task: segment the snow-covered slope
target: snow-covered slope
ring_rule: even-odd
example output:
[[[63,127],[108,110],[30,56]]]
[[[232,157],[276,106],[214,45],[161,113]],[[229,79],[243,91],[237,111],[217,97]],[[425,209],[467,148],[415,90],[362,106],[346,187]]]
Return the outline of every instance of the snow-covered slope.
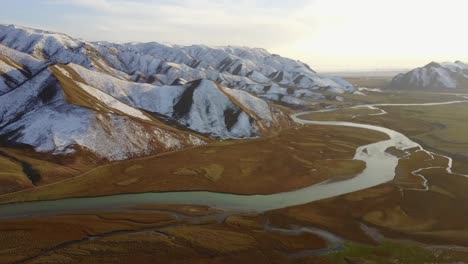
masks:
[[[114,68],[132,75],[133,80],[143,80],[160,84],[172,84],[180,79],[188,81],[199,79],[207,79],[215,81],[227,87],[244,90],[258,94],[277,93],[284,96],[289,91],[291,97],[300,98],[307,97],[313,99],[320,99],[317,93],[305,94],[296,94],[290,91],[301,89],[328,91],[335,93],[353,92],[354,88],[351,84],[339,78],[330,78],[320,76],[310,68],[307,64],[272,54],[263,49],[242,47],[209,47],[201,45],[186,46],[166,45],[155,43],[130,43],[121,45],[104,42],[96,42],[95,47]],[[276,91],[268,89],[272,86],[282,87]]]
[[[242,47],[211,47],[200,45],[187,46],[167,45],[156,43],[138,43],[116,44],[105,42],[98,42],[90,43],[72,38],[64,34],[27,28],[11,25],[0,25],[0,43],[22,52],[56,63],[73,63],[81,65],[87,68],[107,73],[119,78],[142,83],[149,83],[157,85],[173,85],[203,79],[215,81],[226,87],[244,90],[260,95],[269,95],[264,97],[287,104],[288,101],[298,104],[307,104],[311,100],[321,99],[321,95],[317,93],[295,93],[294,90],[327,91],[338,94],[353,91],[354,87],[343,79],[320,76],[304,63],[272,54],[263,49]],[[286,94],[290,100],[281,100]],[[275,86],[281,89],[268,89]]]
[[[420,68],[417,68],[405,74],[400,74],[393,78],[390,86],[393,88],[408,89],[453,89],[468,88],[468,64],[458,61],[456,62],[448,62],[440,63],[432,62],[425,66]]]
[[[38,59],[50,62],[51,64],[58,63],[65,64],[71,62],[79,64],[89,68],[111,73],[115,75],[125,75],[124,73],[120,73],[109,66],[99,53],[95,50],[93,46],[86,42],[72,38],[66,34],[35,29],[28,28],[15,25],[0,25],[0,43],[10,48],[33,56]]]
[[[8,92],[15,88],[36,73],[43,67],[48,65],[43,61],[38,60],[31,56],[6,47],[7,46],[0,45],[0,95]]]
[[[272,54],[262,49],[239,47],[173,46],[155,43],[137,44],[115,44],[104,42],[91,43],[73,38],[64,34],[10,25],[0,25],[0,138],[2,142],[25,144],[40,152],[63,154],[90,152],[97,157],[108,160],[119,160],[169,151],[202,144],[218,138],[229,139],[260,137],[292,124],[290,118],[273,101],[288,105],[308,105],[319,99],[324,99],[323,91],[339,94],[354,91],[353,87],[343,79],[321,77],[304,63]]]
[[[117,100],[95,88],[84,84],[73,86],[72,81],[67,82],[63,80],[68,78],[65,73],[61,76],[57,76],[57,68],[43,70],[27,82],[8,93],[0,97],[0,134],[8,141],[32,146],[37,151],[58,154],[69,154],[81,149],[91,152],[101,158],[109,160],[119,160],[173,150],[205,143],[201,137],[169,127],[152,120],[142,112]],[[80,105],[80,99],[86,98],[89,105]]]
[[[100,72],[92,71],[75,64],[70,64],[66,67],[70,67],[84,82],[121,101],[131,106],[174,119],[191,129],[201,133],[213,135],[223,138],[241,138],[261,135],[264,129],[279,126],[280,121],[266,102],[244,91],[227,88],[209,80],[202,79],[181,85],[167,86],[159,86],[125,81]]]

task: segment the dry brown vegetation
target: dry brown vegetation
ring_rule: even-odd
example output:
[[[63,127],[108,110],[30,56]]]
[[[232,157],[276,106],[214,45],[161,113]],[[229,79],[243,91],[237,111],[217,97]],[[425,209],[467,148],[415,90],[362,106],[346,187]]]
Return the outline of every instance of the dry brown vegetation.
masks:
[[[1,170],[0,175],[0,194],[13,192],[18,191],[23,189],[32,188],[33,186],[31,182],[27,177],[23,171],[21,165],[16,162],[4,157],[0,157],[0,166]]]
[[[226,141],[158,156],[115,163],[97,168],[83,175],[61,183],[34,189],[0,198],[2,202],[55,199],[66,197],[76,197],[106,195],[121,193],[150,192],[180,190],[207,190],[221,192],[248,194],[267,194],[293,190],[336,177],[352,176],[363,170],[364,162],[352,160],[356,148],[361,145],[385,139],[386,135],[368,130],[340,127],[306,126],[296,129],[285,130],[278,135],[267,138],[241,141]]]
[[[129,209],[144,211],[168,211],[188,216],[197,216],[212,215],[217,214],[222,212],[218,210],[211,208],[207,206],[195,205],[180,205],[158,204],[147,204],[145,205],[141,205],[131,206]]]
[[[36,159],[37,153],[32,154],[28,149],[20,149],[0,147],[0,166],[1,170],[0,175],[0,194],[4,194],[27,189],[33,188],[37,186],[48,184],[70,178],[80,174],[89,169],[81,167],[81,170],[65,166],[47,160],[47,156],[53,156],[51,155],[43,155],[42,159]],[[32,171],[37,174],[38,179],[33,182],[28,174]],[[28,168],[24,169],[26,165]]]
[[[123,213],[119,215],[111,215],[111,219],[106,219],[106,214],[101,212],[102,216],[88,214],[67,216],[11,220],[5,220],[1,221],[0,231],[1,233],[0,247],[2,254],[0,254],[0,263],[10,263],[38,255],[48,250],[72,241],[80,241],[88,238],[91,236],[96,236],[111,232],[122,230],[134,230],[141,229],[147,225],[138,223],[139,218],[137,214],[127,215]],[[145,217],[145,219],[152,217],[153,222],[167,221],[167,217],[161,216],[160,214],[148,213]],[[132,221],[127,220],[132,218]]]
[[[152,263],[156,260],[166,263],[223,263],[250,263],[254,260],[259,263],[297,263],[287,258],[289,254],[306,250],[326,247],[325,241],[313,234],[297,235],[289,235],[263,232],[263,218],[251,216],[233,216],[222,222],[207,221],[189,226],[185,219],[177,219],[168,214],[144,211],[140,212],[83,212],[78,215],[66,215],[27,219],[1,220],[0,231],[2,238],[0,242],[0,263],[7,263],[21,261],[28,263],[126,263],[132,262],[143,263]],[[165,210],[187,210],[191,206],[167,206]],[[251,223],[246,225],[240,223]]]

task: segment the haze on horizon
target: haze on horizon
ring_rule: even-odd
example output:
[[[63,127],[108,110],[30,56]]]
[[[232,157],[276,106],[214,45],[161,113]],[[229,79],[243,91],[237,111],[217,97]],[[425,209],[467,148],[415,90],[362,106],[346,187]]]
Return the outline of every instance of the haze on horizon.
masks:
[[[411,1],[397,0],[285,0],[240,0],[236,1],[192,0],[48,0],[41,1],[27,0],[3,1],[0,13],[0,23],[19,25],[62,32],[88,40],[103,40],[117,42],[146,42],[153,41],[186,45],[195,44],[218,45],[236,45],[265,48],[271,52],[303,61],[319,71],[346,71],[400,69],[421,66],[431,61],[468,61],[468,37],[461,31],[466,23],[466,13],[468,2],[461,0],[415,0]]]

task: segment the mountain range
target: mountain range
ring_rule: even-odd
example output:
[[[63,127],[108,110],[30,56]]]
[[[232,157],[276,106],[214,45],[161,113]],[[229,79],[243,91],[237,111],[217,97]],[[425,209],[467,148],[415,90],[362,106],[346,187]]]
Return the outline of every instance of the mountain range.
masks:
[[[432,62],[422,67],[414,69],[406,73],[399,74],[393,78],[390,84],[390,88],[409,89],[436,90],[445,89],[461,89],[468,88],[468,65],[460,61],[454,62],[444,62],[442,63]]]
[[[181,149],[207,143],[214,140],[262,137],[292,124],[285,107],[307,107],[322,99],[333,99],[340,94],[356,92],[352,85],[340,78],[320,76],[305,63],[272,54],[263,49],[240,47],[210,47],[201,45],[183,46],[153,43],[134,43],[118,44],[106,42],[88,42],[73,38],[65,34],[10,25],[0,25],[0,138],[3,146],[19,145],[33,148],[36,152],[58,155],[70,155],[78,153],[87,153],[104,160],[121,160]]]

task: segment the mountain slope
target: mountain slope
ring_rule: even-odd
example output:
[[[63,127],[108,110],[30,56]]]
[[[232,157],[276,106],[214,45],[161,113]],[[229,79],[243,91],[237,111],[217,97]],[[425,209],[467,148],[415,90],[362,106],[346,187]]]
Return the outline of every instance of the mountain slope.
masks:
[[[31,55],[40,60],[48,61],[52,64],[59,63],[65,64],[71,62],[79,64],[89,68],[97,69],[103,71],[107,71],[116,74],[107,64],[93,47],[84,41],[74,39],[67,35],[60,33],[22,27],[14,25],[0,25],[0,43],[17,51]]]
[[[46,67],[48,65],[43,61],[41,61],[29,55],[14,50],[0,44],[0,95],[1,95],[10,91],[30,78],[39,71],[42,67]]]
[[[119,160],[173,150],[204,143],[203,138],[184,132],[180,131],[153,120],[141,111],[126,105],[85,84],[78,85],[66,74],[64,69],[59,66],[52,66],[44,70],[27,82],[14,90],[0,97],[0,133],[7,142],[24,144],[34,147],[35,151],[57,154],[69,154],[82,150],[91,152],[100,158],[110,160]]]
[[[458,61],[453,63],[449,62],[440,63],[432,62],[423,67],[415,69],[405,74],[400,74],[393,78],[390,87],[404,89],[457,89],[468,88],[468,64]]]
[[[288,119],[283,115],[275,114],[269,105],[264,101],[244,91],[226,88],[212,81],[200,79],[183,85],[165,86],[158,86],[125,81],[99,72],[92,71],[75,64],[70,64],[66,67],[75,72],[83,82],[87,83],[105,93],[129,105],[139,109],[143,109],[150,113],[155,113],[175,120],[193,130],[204,134],[208,134],[223,138],[239,138],[259,136],[264,133],[267,128],[280,127],[281,120]]]
[[[261,137],[292,125],[292,121],[282,109],[269,101],[290,105],[308,105],[325,98],[322,92],[338,94],[355,91],[350,84],[339,78],[321,77],[306,64],[270,53],[263,49],[240,47],[209,47],[201,45],[187,46],[166,45],[155,43],[138,43],[116,44],[105,42],[91,42],[75,39],[65,34],[10,25],[0,25],[0,138],[4,145],[20,144],[32,147],[36,152],[58,155],[71,155],[84,152],[104,160],[120,160],[171,151],[206,143],[211,140]]]
[[[138,43],[116,44],[105,42],[97,42],[91,43],[74,39],[64,34],[27,28],[11,25],[0,25],[0,43],[17,50],[54,63],[75,63],[90,69],[106,73],[118,78],[141,83],[149,83],[157,85],[171,85],[182,84],[200,79],[215,81],[226,87],[245,90],[260,95],[268,95],[263,97],[287,104],[306,104],[311,100],[322,99],[322,95],[316,92],[328,91],[337,94],[354,91],[354,87],[343,79],[323,77],[319,75],[306,64],[270,53],[263,49],[240,47],[209,47],[201,45],[186,46],[166,45],[155,43]],[[309,93],[296,93],[295,90],[317,91]],[[283,96],[291,99],[282,100]],[[271,90],[270,87],[279,87]]]
[[[199,79],[207,79],[215,81],[227,87],[245,90],[260,95],[269,93],[299,98],[306,97],[313,99],[321,99],[320,95],[316,93],[306,94],[295,94],[294,90],[303,89],[329,91],[336,93],[352,92],[354,87],[342,79],[321,77],[307,65],[303,63],[269,53],[264,49],[241,47],[211,47],[200,45],[187,46],[167,45],[156,43],[130,43],[121,45],[104,42],[95,42],[95,46],[112,66],[131,75],[134,80],[141,80],[161,84],[171,84],[180,80],[189,81]],[[269,90],[271,86],[282,87],[276,92]]]

